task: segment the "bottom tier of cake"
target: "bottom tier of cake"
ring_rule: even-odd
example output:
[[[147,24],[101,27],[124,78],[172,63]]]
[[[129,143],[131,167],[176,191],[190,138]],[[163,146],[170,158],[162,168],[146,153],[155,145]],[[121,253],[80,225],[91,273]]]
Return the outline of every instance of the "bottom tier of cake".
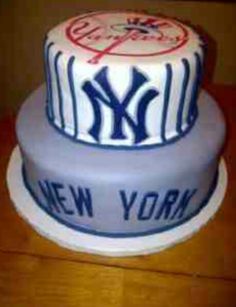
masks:
[[[21,109],[17,121],[17,134],[23,160],[22,173],[25,185],[38,205],[48,214],[61,223],[73,229],[86,233],[115,238],[142,236],[162,232],[180,225],[197,215],[207,202],[213,192],[217,182],[217,172],[220,155],[225,135],[225,127],[222,115],[213,99],[205,92],[201,93],[198,101],[199,109],[199,116],[195,125],[187,135],[175,143],[160,147],[134,150],[114,149],[106,149],[77,143],[63,136],[48,123],[45,114],[45,88],[41,87],[31,95]]]

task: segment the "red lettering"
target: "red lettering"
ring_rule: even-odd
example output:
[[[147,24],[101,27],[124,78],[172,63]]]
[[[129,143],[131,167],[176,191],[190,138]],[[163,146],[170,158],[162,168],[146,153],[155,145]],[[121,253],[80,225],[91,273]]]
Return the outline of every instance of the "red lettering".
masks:
[[[81,22],[76,23],[76,25],[74,29],[73,28],[72,33],[75,35],[80,33],[78,32],[85,28],[89,25],[89,22],[83,21],[79,21]]]
[[[92,29],[87,32],[83,33],[77,33],[82,35],[75,37],[75,42],[77,42],[84,38],[85,38],[91,34],[94,33],[102,27],[96,27]]]

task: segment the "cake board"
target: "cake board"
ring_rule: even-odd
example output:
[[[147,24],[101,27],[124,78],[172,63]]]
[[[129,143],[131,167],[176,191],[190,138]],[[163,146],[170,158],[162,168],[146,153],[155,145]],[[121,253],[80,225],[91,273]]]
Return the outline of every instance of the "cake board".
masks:
[[[140,237],[130,238],[107,238],[83,233],[69,228],[61,224],[43,211],[36,203],[24,185],[21,171],[22,167],[22,161],[20,151],[17,145],[11,155],[7,171],[7,182],[11,199],[18,214],[32,226],[38,233],[64,247],[75,251],[115,257],[142,255],[158,252],[183,241],[189,238],[208,222],[215,214],[219,208],[223,200],[225,194],[227,183],[227,171],[224,159],[222,158],[219,165],[219,175],[217,185],[207,205],[203,208],[199,214],[183,224],[173,229],[164,232]]]

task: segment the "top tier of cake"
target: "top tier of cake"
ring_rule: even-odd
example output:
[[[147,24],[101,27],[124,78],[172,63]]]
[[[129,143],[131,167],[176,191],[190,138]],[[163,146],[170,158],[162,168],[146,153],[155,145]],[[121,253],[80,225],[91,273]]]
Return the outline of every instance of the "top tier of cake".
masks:
[[[197,97],[202,69],[203,55],[202,43],[197,34],[190,28],[177,21],[159,16],[151,16],[137,13],[123,12],[97,12],[76,17],[61,24],[50,31],[45,42],[45,58],[47,89],[47,113],[50,123],[64,134],[78,141],[101,146],[113,146],[132,148],[161,145],[175,141],[190,130],[197,118]]]

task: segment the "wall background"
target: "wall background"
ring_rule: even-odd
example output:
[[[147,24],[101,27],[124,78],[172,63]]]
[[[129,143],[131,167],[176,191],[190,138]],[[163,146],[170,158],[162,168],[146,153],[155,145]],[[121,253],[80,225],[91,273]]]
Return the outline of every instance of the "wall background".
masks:
[[[208,57],[209,67],[209,75],[213,83],[236,84],[236,63],[235,59],[236,51],[236,3],[186,1],[131,0],[122,1],[102,0],[92,0],[78,1],[66,0],[0,0],[0,67],[1,71],[0,76],[0,114],[9,109],[17,109],[29,93],[40,84],[42,83],[44,78],[43,72],[42,44],[45,33],[51,28],[65,19],[89,10],[127,9],[144,10],[154,14],[159,12],[166,15],[179,18],[205,30],[212,42]]]

